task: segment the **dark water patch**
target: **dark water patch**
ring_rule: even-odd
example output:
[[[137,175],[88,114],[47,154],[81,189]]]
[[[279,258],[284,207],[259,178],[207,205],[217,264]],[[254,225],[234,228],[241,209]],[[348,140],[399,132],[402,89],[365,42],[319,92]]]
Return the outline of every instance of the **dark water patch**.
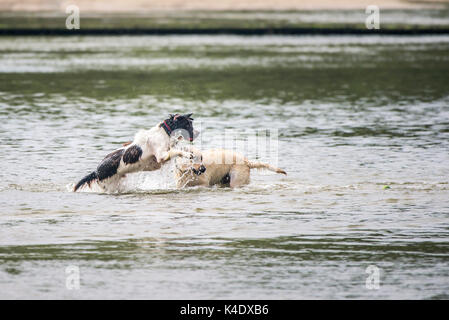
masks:
[[[447,78],[449,71],[443,66],[416,71],[411,68],[397,69],[369,69],[365,71],[359,69],[315,70],[288,68],[237,69],[233,70],[207,72],[201,71],[190,71],[114,72],[91,71],[87,73],[21,74],[0,74],[0,85],[3,91],[15,94],[21,93],[26,100],[36,92],[46,91],[52,94],[63,94],[73,97],[94,97],[98,99],[133,98],[143,95],[167,96],[204,101],[211,99],[241,99],[258,100],[262,98],[278,99],[282,103],[295,101],[300,103],[308,100],[341,101],[344,96],[350,103],[356,103],[361,98],[382,96],[390,102],[406,103],[418,100],[429,101],[446,97],[449,93]],[[23,112],[31,112],[41,107],[22,106]],[[97,81],[104,81],[104,87],[91,90]],[[408,72],[413,72],[414,77],[408,77]],[[288,97],[284,96],[283,92],[289,92]],[[319,89],[326,87],[325,93]],[[366,72],[371,76],[366,79]]]
[[[260,36],[267,35],[359,35],[367,36],[372,35],[433,35],[449,34],[449,28],[443,26],[433,27],[427,27],[415,26],[409,29],[395,27],[391,29],[385,28],[377,30],[369,30],[355,26],[350,27],[332,28],[313,27],[311,28],[304,27],[294,28],[285,27],[279,28],[274,27],[270,28],[203,28],[200,29],[182,28],[171,29],[169,28],[147,29],[92,29],[84,28],[76,30],[56,29],[43,28],[39,29],[21,29],[17,28],[11,29],[0,29],[0,36],[93,36],[105,36],[110,35],[119,36],[166,35],[237,35],[241,36],[250,35],[256,35]]]
[[[20,275],[22,272],[22,270],[12,267],[7,267],[3,269],[5,270],[4,271],[9,274],[12,275]]]
[[[58,261],[73,260],[124,261],[132,259],[148,259],[152,257],[157,257],[164,260],[175,260],[195,257],[200,260],[231,259],[236,255],[242,258],[262,260],[280,259],[308,261],[363,261],[374,259],[384,262],[406,259],[410,261],[418,261],[422,258],[444,261],[448,258],[449,243],[443,238],[439,240],[432,240],[434,236],[424,234],[418,239],[413,235],[413,239],[408,237],[391,237],[386,234],[375,235],[372,230],[366,230],[364,234],[359,237],[350,238],[338,235],[329,235],[318,238],[304,236],[251,239],[231,239],[223,238],[207,240],[197,239],[173,239],[162,242],[146,239],[115,241],[102,241],[68,244],[52,245],[0,246],[0,259],[4,262],[20,262],[38,260],[53,260]]]
[[[133,249],[137,248],[136,244],[132,242],[111,242],[105,241],[105,242],[59,245],[45,245],[23,246],[4,246],[0,247],[0,258],[4,263],[9,262],[18,262],[38,260],[57,260],[61,261],[68,260],[92,260],[107,261],[112,260],[117,261],[130,259],[129,253],[133,251]]]

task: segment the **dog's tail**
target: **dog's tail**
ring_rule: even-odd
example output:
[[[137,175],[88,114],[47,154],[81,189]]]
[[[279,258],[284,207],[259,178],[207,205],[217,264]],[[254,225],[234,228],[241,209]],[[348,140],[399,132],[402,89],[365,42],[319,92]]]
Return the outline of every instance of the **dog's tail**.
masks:
[[[279,168],[273,166],[269,164],[256,161],[251,161],[247,160],[247,163],[250,169],[256,168],[257,169],[265,169],[281,174],[287,175],[287,173],[283,170]]]
[[[75,192],[82,186],[87,183],[90,186],[91,183],[98,178],[96,171],[94,171],[92,172],[80,180],[75,186],[73,191]]]

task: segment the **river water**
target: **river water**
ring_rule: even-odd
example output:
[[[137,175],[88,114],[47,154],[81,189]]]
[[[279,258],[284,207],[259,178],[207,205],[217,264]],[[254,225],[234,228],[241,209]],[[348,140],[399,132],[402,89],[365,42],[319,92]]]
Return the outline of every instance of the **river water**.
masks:
[[[0,298],[108,299],[112,298],[179,299],[185,298],[310,299],[426,299],[449,298],[449,36],[273,36],[248,37],[244,36],[0,37]],[[102,157],[133,137],[138,129],[152,127],[173,112],[194,113],[195,125],[202,133],[194,144],[204,149],[232,145],[252,158],[272,162],[287,171],[287,176],[252,171],[250,185],[235,190],[220,187],[175,189],[170,163],[159,171],[128,175],[125,192],[110,194],[69,191],[75,182],[94,169]],[[262,132],[269,132],[275,157],[264,152],[254,155],[251,140]],[[79,289],[66,285],[73,269],[79,271]],[[372,289],[371,283],[379,283],[379,289]]]

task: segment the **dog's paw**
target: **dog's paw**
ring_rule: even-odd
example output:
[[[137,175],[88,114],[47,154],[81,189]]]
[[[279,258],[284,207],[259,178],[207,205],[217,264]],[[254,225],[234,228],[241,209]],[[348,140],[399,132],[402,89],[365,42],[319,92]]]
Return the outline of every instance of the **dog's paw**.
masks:
[[[161,158],[160,159],[160,160],[156,162],[160,163],[165,162],[169,160],[170,160],[170,154],[168,153]]]

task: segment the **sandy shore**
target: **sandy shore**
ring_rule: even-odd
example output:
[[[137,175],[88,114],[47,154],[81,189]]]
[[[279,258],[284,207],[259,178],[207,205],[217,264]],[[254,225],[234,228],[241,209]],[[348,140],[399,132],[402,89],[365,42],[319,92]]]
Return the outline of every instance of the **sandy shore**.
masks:
[[[418,9],[423,7],[432,8],[438,7],[442,4],[449,4],[449,0],[429,0],[415,1],[393,0],[283,0],[191,0],[187,1],[177,0],[24,0],[20,1],[16,0],[0,0],[0,11],[18,12],[22,11],[35,12],[43,11],[58,12],[64,12],[66,7],[71,4],[77,5],[82,12],[101,13],[122,13],[131,12],[148,13],[154,11],[163,11],[168,10],[172,11],[189,10],[263,10],[314,10],[337,9],[341,10],[358,9],[364,9],[368,5],[374,4],[378,6],[382,9]]]
[[[79,7],[82,19],[80,32],[119,34],[128,33],[174,33],[179,32],[190,33],[195,32],[253,34],[269,34],[274,32],[285,34],[324,33],[351,33],[359,34],[366,31],[365,21],[366,17],[365,10],[367,5],[375,3],[382,11],[381,25],[382,32],[400,32],[416,33],[449,32],[449,0],[435,2],[430,0],[422,1],[384,0],[252,0],[192,0],[188,1],[176,0],[28,0],[21,1],[0,0],[0,34],[36,34],[56,32],[63,35],[67,32],[65,24],[66,9],[68,5],[75,4]]]

